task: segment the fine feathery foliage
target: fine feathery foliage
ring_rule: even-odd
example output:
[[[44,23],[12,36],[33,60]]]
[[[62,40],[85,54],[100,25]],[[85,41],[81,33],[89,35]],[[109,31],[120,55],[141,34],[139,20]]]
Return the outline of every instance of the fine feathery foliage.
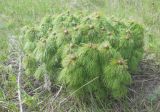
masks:
[[[103,99],[111,96],[112,97],[117,99],[123,97],[127,92],[127,87],[131,82],[131,77],[130,73],[135,72],[137,68],[138,64],[141,59],[143,55],[143,27],[140,25],[132,21],[125,21],[107,17],[102,14],[94,13],[89,15],[82,13],[71,14],[70,12],[66,12],[58,15],[50,16],[45,17],[41,24],[39,26],[31,27],[25,27],[21,38],[22,42],[24,46],[24,51],[25,55],[23,63],[27,74],[34,74],[38,78],[43,77],[42,74],[48,74],[55,81],[65,84],[70,90],[75,91],[79,89],[75,94],[80,98],[84,98],[92,95],[94,97],[98,99]],[[87,82],[91,81],[91,83]]]

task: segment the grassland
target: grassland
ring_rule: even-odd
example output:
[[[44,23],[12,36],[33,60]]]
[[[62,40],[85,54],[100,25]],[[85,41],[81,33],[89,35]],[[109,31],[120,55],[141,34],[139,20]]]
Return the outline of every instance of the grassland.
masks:
[[[106,0],[100,0],[102,1],[94,0],[57,0],[59,1],[51,0],[44,0],[46,1],[38,0],[35,1],[31,0],[26,0],[28,1],[22,0],[11,0],[13,1],[7,0],[3,1],[1,0],[0,3],[1,28],[1,30],[3,29],[13,31],[14,34],[19,32],[19,30],[22,26],[27,25],[32,25],[35,23],[40,21],[42,17],[49,14],[53,15],[55,13],[61,12],[65,10],[69,10],[76,11],[78,10],[91,12],[94,11],[99,11],[104,13],[109,16],[113,15],[117,17],[124,18],[133,19],[145,25],[147,34],[149,33],[152,38],[148,41],[153,41],[155,45],[151,45],[151,47],[159,47],[159,45],[155,40],[155,38],[158,39],[160,32],[160,21],[159,23],[160,17],[159,18],[160,12],[160,1],[158,0],[140,0],[142,1],[136,0],[112,0],[114,1]],[[156,49],[151,49],[154,50]]]
[[[133,19],[144,25],[145,29],[145,48],[146,54],[145,61],[149,59],[154,62],[142,63],[148,65],[146,69],[143,65],[144,71],[151,75],[155,74],[160,75],[155,63],[155,60],[157,63],[160,59],[160,26],[160,0],[0,0],[0,40],[2,40],[0,43],[1,52],[6,58],[6,54],[8,54],[7,44],[7,40],[13,35],[17,37],[19,36],[22,27],[26,25],[33,25],[39,22],[44,16],[48,15],[52,15],[55,13],[61,12],[65,10],[78,11],[86,11],[89,13],[94,11],[98,11],[103,13],[109,16],[115,16],[121,18]],[[144,97],[146,95],[145,91],[136,89],[131,87],[131,90],[135,95],[140,96],[135,98],[127,97],[127,100],[122,101],[118,101],[117,103],[110,102],[111,105],[107,104],[101,105],[101,109],[94,101],[91,107],[87,107],[81,104],[74,103],[73,100],[66,102],[61,106],[58,106],[59,101],[54,99],[51,92],[45,92],[38,90],[37,94],[35,94],[31,98],[27,93],[28,90],[34,91],[37,87],[41,85],[41,83],[35,86],[32,86],[35,82],[31,80],[28,76],[24,76],[23,80],[30,80],[25,82],[26,87],[30,87],[30,89],[24,89],[23,94],[24,102],[28,105],[24,108],[29,108],[29,111],[45,111],[49,112],[54,110],[58,112],[62,111],[69,111],[71,112],[76,111],[85,112],[83,111],[90,112],[98,112],[111,111],[124,112],[122,111],[129,112],[138,112],[142,111],[149,112],[156,112],[160,109],[159,105],[159,101],[155,103],[149,103],[141,100],[146,100]],[[1,111],[9,110],[14,112],[18,111],[17,106],[17,101],[14,105],[14,99],[8,101],[0,99],[0,105],[6,109]],[[58,96],[63,99],[65,96],[65,92]],[[15,77],[11,77],[11,81],[15,81]],[[147,71],[148,69],[154,69],[152,71]],[[4,61],[1,65],[5,66]],[[138,100],[136,99],[141,97],[143,98]],[[141,93],[138,95],[134,92]],[[36,106],[35,103],[39,103]],[[41,109],[36,109],[39,107]]]

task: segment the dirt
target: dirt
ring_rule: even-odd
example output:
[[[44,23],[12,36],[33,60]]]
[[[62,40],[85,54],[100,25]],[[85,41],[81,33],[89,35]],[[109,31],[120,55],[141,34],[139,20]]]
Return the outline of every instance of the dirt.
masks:
[[[147,54],[141,62],[140,66],[139,67],[139,71],[135,74],[133,74],[133,83],[131,87],[129,90],[131,94],[130,99],[129,97],[130,103],[131,108],[136,108],[137,110],[137,112],[159,112],[160,108],[160,63],[156,62],[155,60],[156,58],[154,54]]]
[[[141,66],[141,73],[133,76],[134,82],[134,86],[133,86],[137,91],[140,90],[144,91],[145,95],[146,94],[145,96],[148,96],[146,95],[151,94],[154,90],[156,88],[159,86],[160,86],[160,65],[153,60],[155,59],[150,59],[147,58],[143,59],[140,66]]]

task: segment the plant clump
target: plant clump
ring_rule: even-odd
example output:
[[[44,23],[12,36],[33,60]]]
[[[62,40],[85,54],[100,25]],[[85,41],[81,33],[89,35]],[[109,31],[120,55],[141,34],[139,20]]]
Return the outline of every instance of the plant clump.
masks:
[[[46,16],[39,26],[37,26],[30,28],[25,28],[22,37],[22,42],[24,45],[24,51],[25,55],[24,60],[25,69],[28,74],[36,74],[36,76],[40,76],[44,74],[48,74],[53,80],[65,84],[72,91],[76,91],[75,95],[81,98],[88,98],[88,96],[92,96],[98,99],[103,99],[111,96],[116,99],[118,99],[126,95],[128,86],[131,82],[131,73],[136,71],[138,65],[143,55],[143,27],[140,25],[134,22],[120,20],[116,20],[113,18],[109,18],[103,15],[98,13],[94,13],[89,15],[83,13],[79,13],[73,14],[68,12],[57,15],[51,16]]]

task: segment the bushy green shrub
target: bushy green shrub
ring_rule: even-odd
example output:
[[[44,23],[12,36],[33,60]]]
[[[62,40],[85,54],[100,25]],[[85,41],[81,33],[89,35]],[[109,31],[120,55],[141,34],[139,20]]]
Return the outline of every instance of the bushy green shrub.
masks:
[[[109,18],[103,15],[104,14],[95,13],[88,15],[83,13],[71,14],[70,12],[66,12],[59,15],[49,16],[45,17],[40,26],[36,26],[31,28],[26,27],[23,32],[22,39],[24,46],[24,51],[25,55],[24,60],[24,65],[25,69],[28,74],[34,74],[39,77],[44,75],[42,74],[48,74],[48,75],[61,83],[65,84],[73,91],[79,89],[76,93],[77,96],[83,98],[87,97],[90,95],[100,99],[105,98],[109,96],[116,98],[120,98],[124,96],[127,92],[127,87],[131,82],[131,77],[130,73],[136,70],[139,62],[142,57],[143,53],[143,30],[142,26],[134,22],[120,20],[113,18]]]

